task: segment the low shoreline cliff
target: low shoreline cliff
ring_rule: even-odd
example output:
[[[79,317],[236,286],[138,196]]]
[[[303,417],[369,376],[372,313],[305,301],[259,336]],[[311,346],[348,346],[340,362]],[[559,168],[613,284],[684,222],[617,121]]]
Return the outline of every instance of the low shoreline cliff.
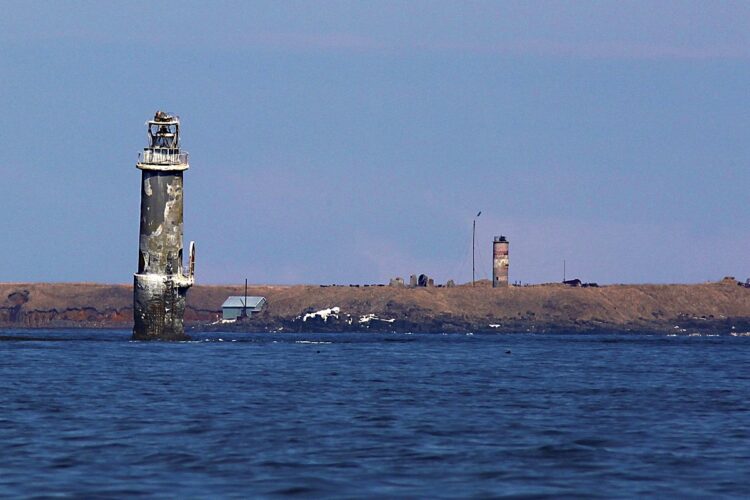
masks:
[[[729,279],[720,282],[690,285],[615,285],[585,288],[554,284],[492,289],[487,282],[450,288],[411,288],[387,287],[251,286],[247,294],[266,296],[268,304],[263,312],[243,323],[224,323],[220,321],[221,305],[228,295],[243,295],[243,286],[195,286],[189,291],[185,316],[186,324],[195,329],[225,331],[333,332],[348,331],[449,332],[548,332],[625,331],[672,333],[707,332],[725,334],[750,331],[750,290]],[[0,283],[0,328],[130,328],[132,324],[132,286],[85,283]]]

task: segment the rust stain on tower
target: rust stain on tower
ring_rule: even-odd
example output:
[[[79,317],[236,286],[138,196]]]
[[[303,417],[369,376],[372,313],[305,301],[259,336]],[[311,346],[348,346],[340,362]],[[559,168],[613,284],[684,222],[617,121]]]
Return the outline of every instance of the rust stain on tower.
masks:
[[[499,287],[508,287],[509,265],[509,242],[505,236],[495,236],[493,243],[493,279],[492,283],[494,288]]]
[[[180,150],[180,122],[178,117],[159,111],[147,123],[149,144],[139,155],[136,167],[142,171],[138,271],[134,277],[134,323],[133,338],[137,340],[178,340],[186,338],[183,321],[187,289],[194,283],[194,243],[190,243],[188,268],[183,268],[183,172],[188,169],[188,153]]]

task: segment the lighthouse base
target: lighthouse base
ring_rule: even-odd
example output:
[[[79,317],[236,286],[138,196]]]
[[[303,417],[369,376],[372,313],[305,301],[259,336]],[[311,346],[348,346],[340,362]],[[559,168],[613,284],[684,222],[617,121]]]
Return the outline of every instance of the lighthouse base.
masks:
[[[134,279],[134,319],[133,340],[185,340],[189,338],[184,331],[184,316],[186,293],[189,286],[182,276],[177,276],[150,274],[135,274]]]

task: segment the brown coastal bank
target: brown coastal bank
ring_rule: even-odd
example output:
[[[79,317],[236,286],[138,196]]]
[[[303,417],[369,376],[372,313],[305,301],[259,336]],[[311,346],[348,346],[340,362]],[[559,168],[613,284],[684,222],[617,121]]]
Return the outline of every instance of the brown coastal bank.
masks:
[[[618,285],[584,288],[554,284],[492,289],[489,282],[478,282],[476,287],[462,286],[451,288],[405,288],[381,286],[354,287],[286,286],[251,286],[247,294],[265,296],[269,303],[263,312],[242,324],[219,322],[221,305],[228,295],[243,295],[242,286],[195,286],[188,295],[185,317],[186,325],[204,330],[265,331],[295,332],[306,331],[492,332],[554,332],[617,331],[738,334],[750,331],[750,290],[728,278],[720,282],[690,285]],[[132,328],[132,286],[85,283],[0,283],[0,328]]]

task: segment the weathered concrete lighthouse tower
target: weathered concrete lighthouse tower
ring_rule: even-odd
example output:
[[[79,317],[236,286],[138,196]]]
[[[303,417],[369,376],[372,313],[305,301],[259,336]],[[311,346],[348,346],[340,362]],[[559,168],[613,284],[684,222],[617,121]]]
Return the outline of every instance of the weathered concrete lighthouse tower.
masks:
[[[142,171],[138,270],[134,277],[134,323],[133,338],[137,340],[177,340],[186,338],[183,321],[187,289],[194,283],[194,243],[190,243],[189,266],[183,270],[183,172],[188,169],[188,153],[180,150],[179,137],[180,118],[158,111],[152,120],[147,123],[149,145],[141,152],[136,167]]]
[[[493,288],[502,287],[508,287],[509,257],[509,242],[505,236],[495,236],[493,243],[493,280],[492,284]]]

